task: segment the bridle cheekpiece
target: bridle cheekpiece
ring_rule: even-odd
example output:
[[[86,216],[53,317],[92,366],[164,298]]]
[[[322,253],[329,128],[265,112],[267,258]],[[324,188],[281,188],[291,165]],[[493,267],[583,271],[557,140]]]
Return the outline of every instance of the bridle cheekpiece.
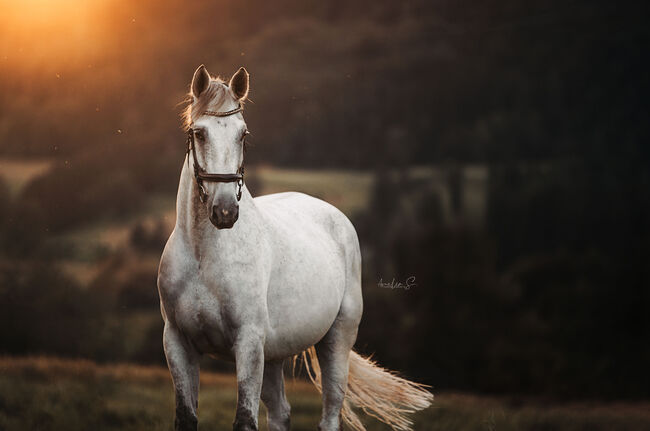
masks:
[[[207,194],[203,186],[203,181],[212,182],[223,182],[221,183],[237,182],[238,186],[237,196],[237,201],[241,200],[242,192],[242,188],[244,181],[244,169],[243,162],[235,174],[229,174],[207,173],[205,169],[200,166],[197,156],[194,141],[194,129],[189,126],[187,140],[187,158],[189,166],[189,154],[191,153],[193,158],[194,172],[195,179],[198,186],[200,201],[204,204]],[[222,117],[230,116],[243,111],[243,107],[240,103],[237,108],[227,111],[220,112],[216,111],[204,111],[203,115]]]

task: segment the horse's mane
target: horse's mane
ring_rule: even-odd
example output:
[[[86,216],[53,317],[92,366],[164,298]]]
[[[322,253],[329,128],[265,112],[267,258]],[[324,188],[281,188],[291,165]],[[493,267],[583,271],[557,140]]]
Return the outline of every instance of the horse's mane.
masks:
[[[187,103],[187,105],[181,114],[182,124],[184,129],[188,129],[191,125],[201,114],[207,110],[218,111],[221,106],[229,99],[235,100],[227,90],[227,83],[218,77],[211,77],[210,82],[207,89],[201,93],[199,97],[195,98],[191,89],[186,98],[182,103]]]

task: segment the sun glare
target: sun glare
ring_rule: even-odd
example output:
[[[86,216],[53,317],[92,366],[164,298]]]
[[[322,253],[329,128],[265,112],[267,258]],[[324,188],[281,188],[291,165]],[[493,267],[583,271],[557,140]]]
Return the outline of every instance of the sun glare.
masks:
[[[18,21],[24,25],[32,24],[47,23],[56,20],[67,19],[69,18],[74,19],[91,11],[99,2],[98,0],[11,0],[0,0],[1,10],[6,19],[13,21],[16,25]]]
[[[27,62],[64,60],[72,52],[76,53],[89,52],[101,41],[101,29],[105,21],[104,7],[115,0],[0,0],[0,56],[6,59]]]

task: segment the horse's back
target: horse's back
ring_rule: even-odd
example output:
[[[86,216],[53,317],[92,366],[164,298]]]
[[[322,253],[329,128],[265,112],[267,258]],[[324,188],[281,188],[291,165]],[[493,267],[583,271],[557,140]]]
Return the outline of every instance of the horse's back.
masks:
[[[292,230],[294,234],[298,234],[300,230],[310,233],[319,232],[330,236],[336,241],[358,249],[358,241],[355,229],[349,219],[339,209],[325,201],[303,193],[295,192],[284,192],[266,195],[254,198],[255,203],[265,216],[269,222],[277,228]]]

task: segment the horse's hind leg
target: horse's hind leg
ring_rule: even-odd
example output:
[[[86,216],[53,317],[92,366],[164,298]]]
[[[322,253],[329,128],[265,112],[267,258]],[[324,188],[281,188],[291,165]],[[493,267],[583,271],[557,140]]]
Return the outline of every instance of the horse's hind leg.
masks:
[[[317,355],[321,370],[323,401],[322,417],[319,426],[319,431],[342,431],[341,410],[346,392],[349,366],[349,354],[356,340],[358,324],[361,318],[361,303],[355,292],[347,293],[335,322],[320,342],[315,345]]]
[[[270,361],[265,363],[261,397],[267,409],[267,419],[269,431],[288,431],[290,428],[290,406],[285,395],[283,369],[284,360]]]

